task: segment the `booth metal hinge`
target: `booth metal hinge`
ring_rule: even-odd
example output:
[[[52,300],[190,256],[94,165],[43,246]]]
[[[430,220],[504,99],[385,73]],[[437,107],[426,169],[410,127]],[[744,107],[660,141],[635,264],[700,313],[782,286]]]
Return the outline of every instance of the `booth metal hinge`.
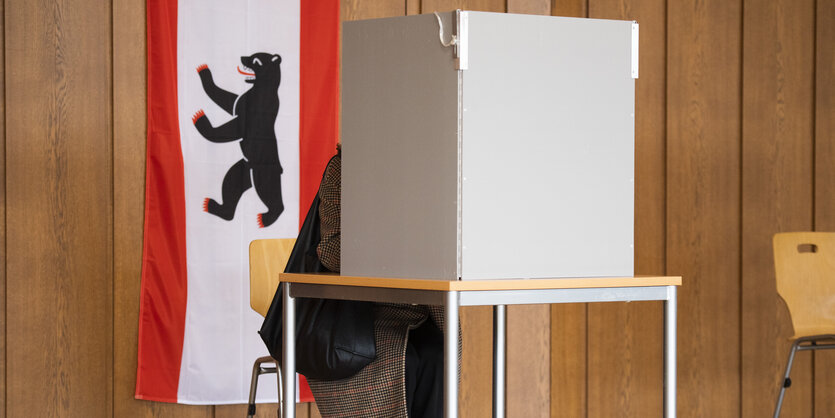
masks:
[[[456,59],[456,70],[464,70],[468,69],[468,19],[469,13],[459,9],[455,11],[456,19],[456,25],[457,39],[455,51]]]
[[[442,46],[447,47],[453,46],[456,70],[464,70],[468,68],[468,13],[459,9],[455,11],[455,27],[449,41],[444,41],[444,27],[442,19],[438,13],[434,11],[439,27],[439,39]]]
[[[639,25],[636,21],[632,21],[632,34],[631,39],[632,43],[631,54],[631,77],[635,79],[639,78]]]

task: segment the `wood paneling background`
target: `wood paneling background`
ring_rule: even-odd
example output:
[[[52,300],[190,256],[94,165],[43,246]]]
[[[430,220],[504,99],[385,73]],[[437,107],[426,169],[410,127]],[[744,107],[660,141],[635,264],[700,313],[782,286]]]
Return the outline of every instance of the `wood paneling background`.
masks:
[[[665,221],[665,201],[659,197],[664,195],[665,181],[665,144],[664,140],[666,115],[665,102],[665,2],[660,0],[640,0],[627,2],[621,0],[589,1],[588,12],[590,18],[634,20],[640,22],[640,77],[636,83],[636,173],[635,274],[658,274],[664,272]],[[647,417],[659,415],[658,406],[662,403],[661,392],[657,383],[663,378],[663,368],[658,359],[662,357],[662,345],[646,343],[650,341],[662,341],[662,327],[645,325],[663,323],[662,303],[620,304],[588,304],[588,347],[589,359],[588,382],[588,417],[611,417],[618,416]]]
[[[743,27],[743,78],[745,85],[742,96],[742,208],[759,208],[742,212],[742,317],[741,350],[749,355],[742,356],[742,414],[750,416],[766,416],[773,411],[773,407],[761,399],[775,399],[779,390],[772,377],[781,373],[791,343],[784,337],[792,332],[788,312],[776,294],[770,237],[777,230],[809,230],[813,229],[814,183],[815,27],[815,2],[808,0],[787,1],[783,0],[747,2],[744,6]],[[792,393],[784,406],[791,416],[814,416],[813,355],[798,357],[792,372]]]
[[[7,122],[5,148],[6,242],[14,243],[5,250],[6,291],[5,332],[6,343],[5,374],[6,413],[10,416],[55,416],[69,410],[80,416],[93,416],[113,406],[113,317],[112,120],[111,24],[109,3],[91,7],[85,0],[55,2],[6,2],[4,6],[5,22],[5,118]]]
[[[815,76],[814,137],[815,151],[813,156],[814,172],[814,225],[816,230],[829,231],[835,230],[835,170],[831,169],[835,166],[835,76],[835,51],[832,47],[835,36],[835,0],[818,0],[815,5],[816,9],[815,34]],[[835,416],[835,376],[835,356],[815,353],[815,390],[814,395],[816,411],[820,417],[825,413]]]
[[[683,417],[759,417],[771,413],[791,331],[787,312],[775,292],[770,236],[788,230],[835,230],[835,0],[342,0],[342,17],[349,20],[463,9],[597,18],[637,20],[641,25],[641,77],[636,83],[636,273],[683,275],[685,285],[679,290],[679,415]],[[2,37],[0,100],[0,251],[3,268],[0,274],[0,416],[244,417],[245,406],[181,406],[134,400],[145,159],[145,0],[7,0],[0,2]],[[661,303],[650,303],[512,307],[509,311],[509,417],[661,417]],[[461,411],[464,418],[490,415],[491,309],[463,308],[464,350]],[[835,353],[799,354],[784,408],[785,416],[835,417]],[[299,405],[299,417],[318,417],[315,405]],[[257,416],[275,416],[276,406],[263,405]]]
[[[667,272],[687,277],[686,286],[680,290],[679,347],[679,391],[689,394],[679,398],[679,410],[695,416],[738,417],[740,345],[739,291],[740,285],[740,179],[741,1],[706,0],[697,2],[668,3],[667,124]]]

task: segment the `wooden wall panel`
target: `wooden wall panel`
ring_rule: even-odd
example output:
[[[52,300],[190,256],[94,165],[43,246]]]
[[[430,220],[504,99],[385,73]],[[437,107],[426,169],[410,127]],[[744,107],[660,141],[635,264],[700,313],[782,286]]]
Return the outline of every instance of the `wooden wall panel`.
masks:
[[[551,0],[507,0],[507,13],[524,14],[551,15]]]
[[[85,1],[45,1],[5,1],[6,41],[6,101],[15,105],[6,107],[6,184],[7,188],[6,239],[15,244],[6,250],[7,292],[6,352],[6,413],[10,416],[109,416],[112,398],[112,226],[111,205],[112,177],[110,8],[103,4],[93,8]]]
[[[519,305],[507,307],[507,418],[548,417],[551,411],[551,384],[550,362],[551,358],[550,341],[551,334],[549,305]]]
[[[835,231],[835,170],[831,170],[835,163],[835,53],[831,46],[835,44],[835,1],[818,1],[816,13],[816,69],[815,142],[816,146],[815,199],[815,229],[822,231]],[[829,353],[815,353],[815,411],[817,417],[835,416],[835,372],[835,357]]]
[[[665,244],[665,106],[666,6],[664,0],[590,0],[589,5],[589,18],[636,20],[640,25],[640,78],[636,81],[635,164],[635,274],[663,274],[665,270],[664,260]],[[659,302],[644,303],[589,304],[588,309],[588,395],[588,417],[644,417],[661,416],[663,367],[659,359],[663,357],[663,304]]]
[[[382,0],[371,2],[359,0],[341,0],[341,20],[347,21],[387,17],[402,16],[406,14],[407,4],[407,0]]]
[[[679,293],[678,342],[678,414],[682,417],[738,417],[740,389],[739,331],[740,287],[740,100],[741,0],[705,0],[693,2],[672,2],[668,3],[667,129],[667,274],[680,275],[685,278]]]
[[[406,0],[406,15],[413,15],[420,14],[421,12],[421,1],[419,0]]]
[[[579,17],[588,17],[588,12],[589,0],[551,0],[551,14],[554,16]]]
[[[6,163],[5,158],[6,130],[5,117],[6,113],[5,104],[5,77],[7,73],[5,69],[5,53],[0,53],[0,68],[4,69],[3,74],[0,78],[0,111],[0,157],[0,254],[3,254],[0,258],[0,330],[4,330],[0,334],[0,418],[6,418],[6,320],[7,316],[6,291],[6,269],[7,265],[6,240]],[[5,45],[5,24],[4,19],[0,19],[0,45]],[[5,16],[5,2],[0,2],[0,16]]]
[[[311,403],[309,406],[309,418],[322,418],[322,416],[317,408],[315,403]]]
[[[478,418],[492,415],[492,325],[493,311],[491,307],[462,307],[460,311],[460,319],[463,338],[463,352],[461,381],[459,389],[459,417],[464,418]]]
[[[820,1],[816,2],[816,44],[815,97],[815,182],[815,209],[814,230],[823,231],[835,231],[835,170],[831,169],[835,166],[835,51],[832,46],[835,45],[835,1]],[[835,352],[814,353],[814,405],[815,417],[835,417],[835,360]]]
[[[821,231],[835,231],[835,170],[831,169],[835,166],[835,51],[832,47],[835,43],[835,1],[829,0],[817,0],[816,35],[815,44],[816,48],[815,93],[815,173],[815,229]]]
[[[563,417],[567,418],[586,417],[588,408],[587,397],[587,337],[586,304],[561,304],[551,306],[551,379],[550,398],[551,417]]]
[[[421,7],[422,13],[431,13],[435,11],[442,12],[458,9],[473,11],[506,12],[506,0],[422,0]]]
[[[635,274],[664,274],[666,266],[666,171],[667,143],[666,139],[667,37],[667,8],[665,0],[632,0],[611,5],[606,10],[620,10],[619,18],[637,20],[640,26],[640,39],[639,78],[636,83],[635,163]],[[616,16],[612,11],[598,11],[596,4],[591,17]]]
[[[772,237],[775,232],[811,230],[813,219],[813,182],[814,30],[814,0],[746,0],[744,6],[743,114],[742,231],[742,347],[742,417],[763,417],[772,413],[790,343],[786,339],[792,335],[791,324],[783,303],[778,299],[774,277]],[[795,360],[792,376],[794,383],[786,398],[783,408],[785,416],[812,416],[812,356],[800,354]]]

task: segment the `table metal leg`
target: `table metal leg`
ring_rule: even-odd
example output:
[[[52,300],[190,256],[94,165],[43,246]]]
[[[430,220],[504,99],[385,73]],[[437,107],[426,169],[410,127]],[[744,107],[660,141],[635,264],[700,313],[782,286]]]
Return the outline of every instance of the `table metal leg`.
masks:
[[[295,353],[295,299],[290,296],[290,289],[291,283],[282,283],[283,289],[282,295],[283,299],[283,359],[281,372],[283,376],[283,388],[284,394],[283,398],[284,404],[279,406],[284,410],[283,418],[295,418],[295,384],[296,380]]]
[[[449,291],[446,298],[445,312],[444,355],[444,414],[446,418],[456,418],[458,411],[458,346],[459,324],[459,300],[457,291]]]
[[[676,418],[676,369],[677,303],[677,290],[676,286],[668,286],[668,298],[664,303],[664,407],[664,418]]]
[[[493,415],[494,418],[504,418],[506,411],[506,333],[506,305],[495,305],[493,311]]]

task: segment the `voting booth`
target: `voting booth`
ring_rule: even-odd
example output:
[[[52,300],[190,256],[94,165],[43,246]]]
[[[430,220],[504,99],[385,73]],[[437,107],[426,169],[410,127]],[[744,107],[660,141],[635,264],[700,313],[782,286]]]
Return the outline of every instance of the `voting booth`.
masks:
[[[463,11],[343,23],[342,128],[342,274],[348,276],[399,277],[458,280],[515,278],[614,277],[633,276],[634,174],[634,87],[638,72],[638,26],[635,22]]]

